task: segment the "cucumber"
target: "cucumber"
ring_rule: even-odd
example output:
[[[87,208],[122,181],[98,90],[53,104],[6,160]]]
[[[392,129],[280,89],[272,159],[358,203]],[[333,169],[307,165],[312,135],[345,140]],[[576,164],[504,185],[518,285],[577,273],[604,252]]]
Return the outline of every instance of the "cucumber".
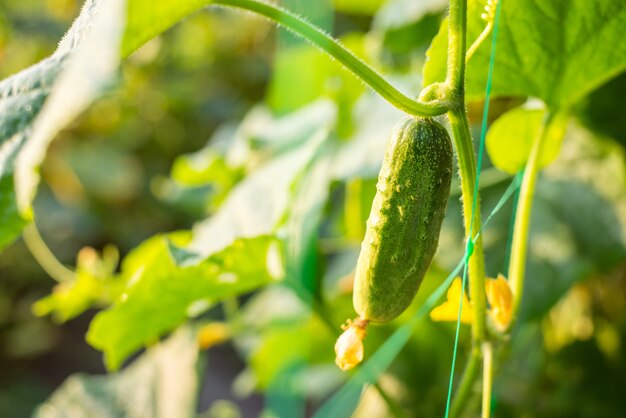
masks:
[[[394,130],[388,143],[382,167],[379,174],[376,194],[373,201],[356,268],[353,298],[354,307],[363,322],[387,322],[397,317],[410,305],[418,289],[436,251],[441,227],[449,195],[452,175],[452,145],[448,133],[440,123],[428,118],[408,118],[400,123]]]

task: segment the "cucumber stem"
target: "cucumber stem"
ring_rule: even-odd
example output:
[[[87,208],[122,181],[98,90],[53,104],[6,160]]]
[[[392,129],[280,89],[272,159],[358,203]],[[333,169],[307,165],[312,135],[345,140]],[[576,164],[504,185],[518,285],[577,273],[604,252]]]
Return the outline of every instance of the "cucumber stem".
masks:
[[[475,189],[476,175],[476,159],[465,104],[466,33],[467,29],[467,0],[450,0],[449,13],[447,74],[445,84],[447,88],[447,97],[456,103],[447,113],[452,130],[459,166],[465,231],[468,244],[473,240],[473,231],[479,231],[481,227],[480,200]],[[482,235],[479,235],[473,243],[473,248],[468,265],[469,288],[472,304],[472,351],[459,387],[453,398],[450,417],[458,416],[466,406],[479,371],[482,358],[480,347],[487,341],[486,322],[486,303],[484,261]]]
[[[476,170],[476,159],[465,104],[465,67],[467,12],[467,0],[450,0],[448,36],[448,55],[446,84],[449,97],[456,101],[456,106],[449,110],[448,115],[453,134],[459,167],[459,172],[461,183],[463,210],[466,238],[468,242],[474,238],[472,232],[480,230],[481,223],[480,214],[480,199],[474,199],[474,194],[479,192],[475,189]],[[474,343],[482,344],[486,337],[486,322],[485,318],[486,306],[484,263],[482,236],[478,236],[473,245],[473,253],[469,259],[469,285],[472,304],[472,335]]]
[[[410,98],[394,87],[377,72],[334,39],[319,28],[309,23],[297,15],[282,8],[263,2],[251,0],[213,0],[212,4],[234,7],[249,11],[261,15],[293,32],[319,48],[342,64],[346,68],[363,81],[391,104],[408,114],[415,116],[436,116],[441,115],[448,111],[451,105],[448,101],[436,101],[424,102]]]
[[[473,198],[475,190],[476,162],[466,113],[464,109],[449,111],[448,115],[452,129],[459,167],[459,174],[461,179],[462,201],[466,239],[469,239],[470,229],[474,231],[480,230],[481,221],[480,212],[480,202],[477,198],[475,205]],[[469,260],[468,271],[470,296],[472,303],[472,338],[475,343],[481,344],[486,338],[486,305],[484,259],[482,238],[480,234],[473,243],[473,252]],[[472,222],[472,207],[474,213]]]

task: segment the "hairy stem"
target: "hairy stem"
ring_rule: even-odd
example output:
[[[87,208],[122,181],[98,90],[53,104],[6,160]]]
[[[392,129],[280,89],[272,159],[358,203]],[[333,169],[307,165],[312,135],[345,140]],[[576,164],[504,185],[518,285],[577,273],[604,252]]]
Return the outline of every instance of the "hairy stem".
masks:
[[[468,240],[471,228],[472,236],[476,237],[476,231],[480,230],[481,221],[480,216],[480,203],[479,199],[474,200],[476,169],[476,163],[467,116],[464,108],[450,111],[448,115],[452,129],[459,165],[459,172],[461,180],[462,199],[466,236]],[[485,316],[486,306],[484,260],[482,238],[480,234],[474,241],[473,253],[469,259],[468,271],[470,295],[472,303],[472,338],[475,343],[481,344],[486,339],[486,325]]]
[[[525,168],[520,191],[514,227],[509,270],[509,283],[512,289],[513,294],[512,323],[517,317],[523,293],[525,271],[528,241],[532,204],[539,168],[539,164],[542,152],[549,126],[553,119],[553,114],[546,112],[539,131],[535,137],[527,163]]]
[[[447,71],[446,84],[453,94],[457,98],[464,104],[465,64],[466,45],[467,7],[467,0],[450,0],[448,28],[448,50]]]
[[[394,106],[409,114],[417,116],[435,116],[443,114],[449,109],[450,104],[444,101],[432,101],[427,103],[412,99],[400,92],[373,69],[334,39],[317,27],[307,22],[300,17],[284,9],[267,3],[251,0],[214,0],[212,4],[235,7],[259,14],[288,29],[318,47],[339,62]]]
[[[486,322],[486,305],[484,259],[482,240],[482,235],[476,236],[475,232],[480,230],[481,225],[480,212],[480,199],[475,194],[477,169],[476,160],[465,104],[465,80],[467,13],[467,0],[450,0],[448,39],[448,53],[446,86],[448,95],[456,104],[448,113],[458,159],[461,183],[464,223],[470,254],[468,266],[469,288],[472,305],[472,352],[452,404],[451,416],[458,416],[465,407],[480,369],[481,357],[480,347],[487,341]]]

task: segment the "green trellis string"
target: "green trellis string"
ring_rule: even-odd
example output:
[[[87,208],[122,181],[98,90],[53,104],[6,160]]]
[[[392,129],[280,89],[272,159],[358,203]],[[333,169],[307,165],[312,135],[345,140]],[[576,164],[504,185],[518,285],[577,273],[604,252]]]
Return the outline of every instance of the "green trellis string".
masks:
[[[489,101],[491,92],[492,84],[493,71],[495,63],[495,55],[500,13],[502,0],[499,0],[496,6],[496,10],[494,22],[493,33],[485,94],[485,101],[481,126],[480,143],[478,155],[475,183],[469,230],[465,256],[462,280],[462,287],[460,297],[456,328],[454,345],[445,412],[445,418],[449,417],[451,399],[454,377],[454,373],[458,351],[458,346],[463,300],[467,279],[467,275],[469,260],[473,252],[475,239],[479,236],[472,238],[473,229],[475,216],[474,215],[477,204],[480,177],[484,152],[485,140],[487,128],[489,108]],[[517,183],[517,176],[514,182]]]

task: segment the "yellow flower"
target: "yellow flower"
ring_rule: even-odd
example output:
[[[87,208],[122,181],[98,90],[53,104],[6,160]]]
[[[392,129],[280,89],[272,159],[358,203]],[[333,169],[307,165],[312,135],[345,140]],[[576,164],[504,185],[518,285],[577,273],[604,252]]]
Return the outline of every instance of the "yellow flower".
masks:
[[[335,345],[336,358],[335,363],[341,370],[346,371],[357,365],[363,360],[364,350],[362,341],[365,337],[366,334],[365,329],[368,322],[361,319],[353,321],[348,320],[347,324],[342,326],[343,332],[338,339]]]
[[[513,297],[512,292],[507,280],[503,275],[499,274],[497,279],[488,278],[486,282],[486,289],[487,297],[490,307],[488,313],[497,329],[500,331],[505,331],[510,323],[512,314],[512,307]]]
[[[198,342],[199,346],[203,349],[207,349],[211,347],[216,345],[221,344],[227,341],[231,338],[231,331],[228,325],[224,323],[220,322],[213,322],[205,325],[199,330],[198,337]]]
[[[447,293],[447,300],[442,304],[432,310],[429,317],[434,321],[457,321],[458,318],[459,306],[462,288],[462,282],[460,278],[455,278]],[[471,304],[465,293],[463,295],[463,303],[461,315],[461,323],[467,324],[471,324],[472,320],[471,313]]]

